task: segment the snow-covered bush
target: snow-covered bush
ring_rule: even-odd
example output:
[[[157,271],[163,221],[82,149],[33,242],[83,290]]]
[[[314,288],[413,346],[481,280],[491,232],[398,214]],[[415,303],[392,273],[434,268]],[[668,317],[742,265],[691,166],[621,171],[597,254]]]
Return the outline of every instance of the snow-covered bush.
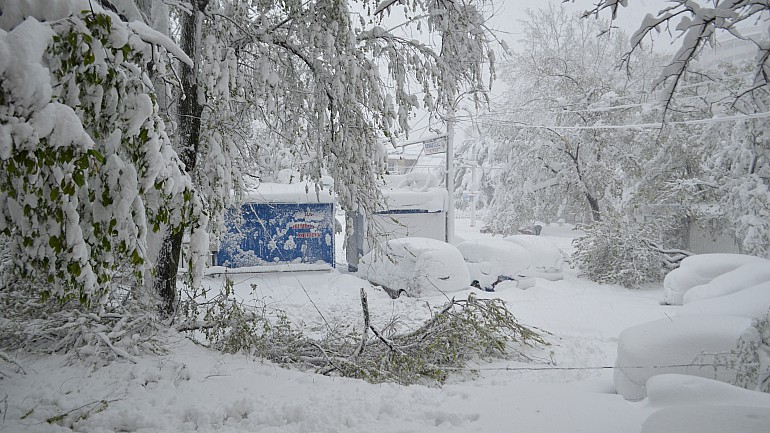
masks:
[[[662,256],[660,252],[652,248],[648,241],[649,228],[615,218],[614,217],[577,227],[586,233],[573,241],[576,248],[574,260],[580,269],[581,275],[599,283],[618,284],[631,288],[637,288],[646,283],[659,280],[663,274]]]

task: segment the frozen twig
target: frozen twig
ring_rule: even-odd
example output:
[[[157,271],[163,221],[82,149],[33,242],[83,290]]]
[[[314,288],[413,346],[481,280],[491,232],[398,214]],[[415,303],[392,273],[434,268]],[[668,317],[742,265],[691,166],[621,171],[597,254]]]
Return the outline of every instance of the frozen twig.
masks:
[[[118,356],[126,359],[132,363],[136,365],[136,362],[131,355],[126,352],[125,350],[115,347],[111,342],[107,335],[102,332],[98,332],[97,334],[101,339],[104,343],[106,345]]]
[[[360,344],[352,356],[355,357],[359,357],[363,352],[366,346],[368,339],[368,330],[370,326],[370,319],[367,296],[364,288],[361,288],[360,291],[361,302],[364,319],[364,325],[362,331],[361,340]]]
[[[0,351],[0,360],[2,360],[8,363],[15,365],[17,368],[17,373],[22,373],[20,374],[26,375],[26,372],[19,362],[18,362],[9,355],[2,351]]]

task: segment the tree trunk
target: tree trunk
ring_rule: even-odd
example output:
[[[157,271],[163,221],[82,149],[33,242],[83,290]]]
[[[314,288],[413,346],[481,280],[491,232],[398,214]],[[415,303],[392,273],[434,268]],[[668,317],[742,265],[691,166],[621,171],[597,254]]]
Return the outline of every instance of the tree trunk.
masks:
[[[198,48],[200,44],[198,40],[203,22],[203,13],[209,0],[192,0],[192,14],[183,14],[181,22],[180,46],[193,61],[193,67],[180,62],[180,78],[183,96],[179,103],[177,141],[176,149],[180,159],[185,165],[186,172],[192,177],[196,166],[200,141],[202,105],[198,98],[198,75],[200,58]],[[177,293],[176,280],[186,224],[182,223],[175,231],[169,227],[163,238],[156,269],[155,289],[161,297],[160,311],[166,316],[175,314],[177,303]]]
[[[168,25],[170,19],[168,7],[159,0],[135,0],[136,4],[143,16],[145,24],[167,36],[170,36]],[[169,121],[171,100],[167,96],[165,80],[159,76],[151,67],[147,72],[153,84],[159,114],[165,122]],[[167,274],[167,272],[160,272],[157,268],[153,267],[144,272],[144,280],[145,284],[134,289],[134,299],[141,300],[148,305],[157,305],[157,296],[147,296],[156,286],[156,274]],[[166,229],[163,225],[157,233],[148,233],[146,256],[151,263],[157,264],[160,256],[160,251],[164,244]]]
[[[586,192],[585,195],[590,207],[593,221],[597,222],[601,220],[600,215],[599,201],[591,194]]]

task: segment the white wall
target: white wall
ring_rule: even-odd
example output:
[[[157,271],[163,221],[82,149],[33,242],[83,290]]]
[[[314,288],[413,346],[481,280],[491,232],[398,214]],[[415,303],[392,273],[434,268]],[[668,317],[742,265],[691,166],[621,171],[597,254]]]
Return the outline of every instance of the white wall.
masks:
[[[446,212],[432,212],[430,213],[411,213],[399,214],[395,213],[387,214],[376,214],[371,217],[375,227],[375,236],[379,242],[385,242],[391,239],[405,237],[422,237],[445,241],[446,229]],[[372,246],[364,245],[365,253],[370,250]]]

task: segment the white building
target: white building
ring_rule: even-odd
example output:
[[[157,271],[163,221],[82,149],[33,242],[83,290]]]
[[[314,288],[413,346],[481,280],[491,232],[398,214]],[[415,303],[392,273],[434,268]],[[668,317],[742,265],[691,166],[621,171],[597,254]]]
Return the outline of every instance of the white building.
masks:
[[[758,54],[760,46],[770,44],[770,25],[768,22],[770,18],[757,22],[752,19],[752,25],[742,26],[738,30],[743,39],[737,37],[730,33],[723,31],[719,33],[713,46],[709,46],[705,47],[699,58],[699,64],[703,67],[707,69],[720,63],[736,63],[745,60],[754,61]]]

